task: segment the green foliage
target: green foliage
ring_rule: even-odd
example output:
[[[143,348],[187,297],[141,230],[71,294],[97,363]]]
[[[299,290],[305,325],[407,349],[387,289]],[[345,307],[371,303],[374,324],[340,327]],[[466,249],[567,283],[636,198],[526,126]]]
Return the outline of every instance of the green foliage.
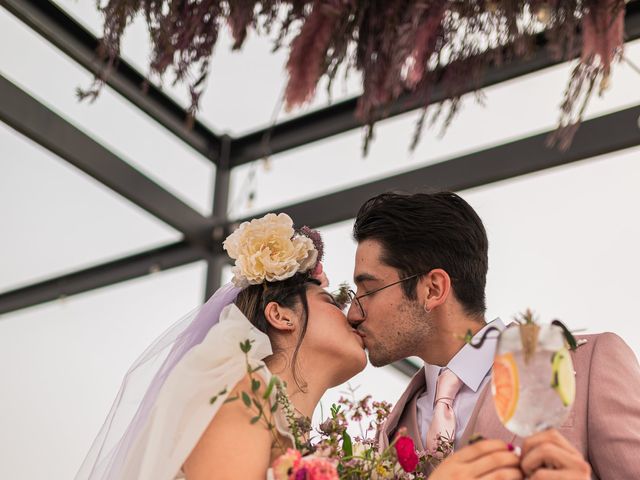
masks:
[[[344,455],[347,457],[352,457],[353,455],[353,446],[351,436],[347,433],[346,429],[342,435],[342,444]]]

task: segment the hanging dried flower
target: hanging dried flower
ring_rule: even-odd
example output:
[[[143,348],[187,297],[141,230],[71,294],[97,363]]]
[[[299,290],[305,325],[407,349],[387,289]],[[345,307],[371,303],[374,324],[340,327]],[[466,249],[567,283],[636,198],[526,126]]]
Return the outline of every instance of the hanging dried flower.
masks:
[[[340,17],[347,6],[349,2],[340,0],[328,1],[317,0],[314,4],[311,12],[304,23],[299,34],[293,41],[287,67],[289,79],[285,93],[285,108],[289,110],[301,105],[313,98],[317,84],[325,71],[325,59],[336,24],[336,19]]]
[[[104,17],[104,33],[99,53],[105,61],[105,68],[88,90],[79,92],[79,96],[94,98],[119,54],[122,35],[135,16],[144,14],[152,44],[150,74],[162,78],[169,70],[173,75],[173,81],[188,84],[191,100],[190,114],[195,115],[209,70],[210,60],[222,25],[228,25],[234,40],[233,49],[241,48],[249,31],[254,28],[258,34],[276,32],[275,50],[290,38],[290,52],[287,64],[288,80],[285,93],[285,108],[298,107],[313,98],[318,83],[324,75],[331,83],[342,65],[349,72],[358,71],[362,77],[362,94],[358,102],[357,115],[367,129],[365,144],[372,138],[374,124],[386,115],[392,103],[406,93],[415,93],[424,99],[424,109],[418,123],[412,147],[418,143],[423,124],[440,123],[445,129],[457,113],[462,95],[479,87],[486,68],[528,56],[536,49],[535,36],[543,29],[549,50],[556,59],[568,59],[580,53],[565,93],[557,133],[549,140],[563,148],[568,147],[595,88],[601,93],[607,88],[613,63],[620,58],[623,44],[625,0],[472,0],[466,1],[440,0],[233,0],[97,0]],[[436,82],[443,93],[441,103],[427,116],[431,93]]]
[[[595,87],[601,96],[609,86],[612,63],[621,59],[623,51],[624,35],[624,3],[617,0],[592,1],[582,20],[582,44],[580,60],[573,69],[561,108],[561,112],[558,129],[550,139],[550,144],[558,144],[562,150],[568,148],[582,119],[589,100]]]

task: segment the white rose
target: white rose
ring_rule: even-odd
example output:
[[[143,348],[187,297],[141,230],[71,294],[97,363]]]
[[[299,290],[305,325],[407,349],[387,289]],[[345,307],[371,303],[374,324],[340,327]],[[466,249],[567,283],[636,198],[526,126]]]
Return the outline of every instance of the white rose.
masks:
[[[277,281],[287,279],[299,272],[307,271],[315,265],[318,253],[313,244],[312,240],[304,236],[294,236],[293,222],[288,215],[270,213],[261,218],[245,222],[224,241],[223,247],[236,262],[233,270],[234,276],[233,282],[237,286],[243,288],[250,284],[259,284],[265,281]]]

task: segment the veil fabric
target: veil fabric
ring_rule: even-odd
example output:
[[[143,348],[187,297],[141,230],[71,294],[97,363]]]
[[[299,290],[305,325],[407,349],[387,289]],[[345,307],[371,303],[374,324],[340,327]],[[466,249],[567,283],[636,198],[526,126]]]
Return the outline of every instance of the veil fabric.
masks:
[[[181,466],[232,389],[246,374],[246,358],[239,344],[249,339],[253,344],[248,356],[252,367],[263,366],[262,360],[273,353],[269,337],[255,328],[233,303],[241,289],[228,284],[221,288],[202,306],[181,319],[157,339],[134,364],[127,373],[106,420],[74,480],[172,480],[179,474]],[[276,426],[280,432],[292,438],[283,415],[275,415]],[[267,383],[272,376],[265,367],[258,371]],[[217,395],[217,399],[212,405],[209,400]],[[218,395],[225,388],[227,393]]]

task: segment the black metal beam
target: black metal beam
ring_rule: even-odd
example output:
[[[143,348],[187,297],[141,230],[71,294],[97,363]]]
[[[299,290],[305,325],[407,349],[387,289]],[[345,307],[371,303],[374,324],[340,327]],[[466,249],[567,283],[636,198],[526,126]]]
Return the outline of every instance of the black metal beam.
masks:
[[[188,239],[202,243],[211,230],[212,220],[200,214],[68,122],[0,75],[0,120],[56,155],[70,163],[135,204],[184,234]]]
[[[217,225],[213,230],[211,235],[212,247],[212,256],[208,262],[204,296],[205,302],[221,285],[223,268],[228,262],[229,258],[222,249],[221,245],[224,240],[226,231],[224,227],[228,222],[228,212],[230,181],[231,174],[229,164],[229,149],[231,141],[230,136],[223,136],[220,159],[216,173],[213,195],[213,200],[212,217],[215,221]]]
[[[414,170],[292,205],[271,209],[288,213],[298,225],[308,225],[312,227],[319,227],[354,218],[363,202],[380,193],[393,190],[411,192],[438,189],[458,191],[480,186],[563,165],[635,146],[640,145],[640,130],[639,126],[640,105],[585,121],[577,132],[572,145],[567,151],[547,148],[546,144],[551,131],[430,165]],[[258,217],[263,214],[257,214],[252,217]]]
[[[0,315],[10,312],[92,290],[139,277],[191,263],[207,257],[206,251],[183,241],[138,254],[45,281],[19,289],[0,294]]]
[[[187,114],[183,108],[160,89],[146,80],[137,70],[124,60],[120,59],[107,77],[106,83],[117,92],[194,149],[213,162],[217,161],[221,143],[219,137],[201,122],[196,120],[192,128],[187,124]],[[0,0],[1,5],[36,32],[42,36],[83,67],[95,75],[103,71],[104,65],[98,58],[97,52],[99,41],[95,36],[72,18],[60,7],[50,0]]]
[[[361,127],[362,123],[355,116],[358,98],[353,98],[301,116],[234,139],[231,148],[231,163],[233,167],[259,159],[265,156],[279,153]],[[546,47],[547,42],[543,34],[535,37],[536,52],[528,58],[488,68],[479,87],[483,88],[562,63],[563,61],[550,54]],[[405,94],[391,105],[390,109],[385,111],[385,119],[422,107],[425,103],[425,96],[421,93],[416,94]],[[640,2],[634,1],[626,4],[625,31],[627,41],[640,38]],[[436,103],[444,99],[446,91],[437,83],[431,93],[430,102]]]

